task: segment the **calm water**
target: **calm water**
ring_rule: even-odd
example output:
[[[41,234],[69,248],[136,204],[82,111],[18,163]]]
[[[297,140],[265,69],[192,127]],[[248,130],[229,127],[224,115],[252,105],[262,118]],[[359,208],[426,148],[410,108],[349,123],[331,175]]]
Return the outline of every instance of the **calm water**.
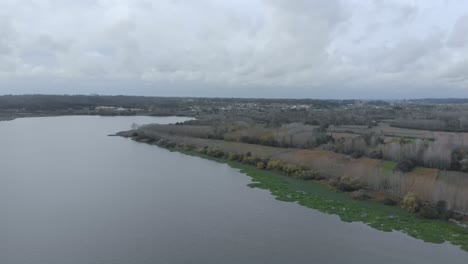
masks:
[[[468,254],[453,246],[424,243],[397,232],[387,233],[374,230],[360,223],[343,223],[335,216],[323,214],[294,204],[276,201],[267,191],[247,188],[250,178],[225,165],[177,153],[118,137],[106,137],[111,133],[130,128],[131,124],[180,122],[180,118],[122,117],[78,117],[29,118],[0,123],[0,264],[103,264],[178,263],[427,263],[468,263]]]

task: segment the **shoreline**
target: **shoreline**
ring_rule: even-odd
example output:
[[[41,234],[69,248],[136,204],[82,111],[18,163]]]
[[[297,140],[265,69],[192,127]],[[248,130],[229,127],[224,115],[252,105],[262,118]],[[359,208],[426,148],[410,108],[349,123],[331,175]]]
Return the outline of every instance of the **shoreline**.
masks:
[[[93,113],[87,114],[83,113],[59,114],[61,113],[53,114],[54,113],[46,114],[34,114],[30,113],[32,114],[18,115],[13,115],[0,117],[0,122],[4,122],[11,121],[21,118],[33,118],[50,117],[71,116],[93,116],[110,117],[123,116],[121,117],[130,116],[128,117],[134,116],[138,116],[159,117],[180,117],[195,118],[193,117],[181,115],[155,115],[139,113],[129,115],[121,114],[111,114]]]
[[[357,200],[342,192],[338,192],[316,181],[306,181],[297,179],[281,174],[276,171],[262,169],[236,161],[211,156],[193,151],[156,145],[149,142],[143,142],[132,139],[137,142],[153,145],[184,154],[223,163],[252,178],[252,182],[248,187],[268,190],[277,200],[287,202],[295,202],[302,206],[317,210],[323,213],[337,215],[343,222],[361,222],[375,229],[386,232],[397,231],[404,233],[414,238],[427,242],[439,244],[446,242],[459,247],[464,251],[468,252],[468,228],[457,225],[451,222],[433,219],[424,219],[408,212],[397,206],[388,206],[372,200]]]

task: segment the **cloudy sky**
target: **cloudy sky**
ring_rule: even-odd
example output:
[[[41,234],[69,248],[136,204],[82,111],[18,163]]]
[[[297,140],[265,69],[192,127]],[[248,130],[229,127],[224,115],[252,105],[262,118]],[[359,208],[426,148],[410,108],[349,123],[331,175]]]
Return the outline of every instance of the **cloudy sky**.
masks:
[[[468,1],[456,0],[341,0],[101,0],[0,0],[0,94],[42,93],[83,94],[87,93],[183,96],[325,98],[384,98],[468,97]]]

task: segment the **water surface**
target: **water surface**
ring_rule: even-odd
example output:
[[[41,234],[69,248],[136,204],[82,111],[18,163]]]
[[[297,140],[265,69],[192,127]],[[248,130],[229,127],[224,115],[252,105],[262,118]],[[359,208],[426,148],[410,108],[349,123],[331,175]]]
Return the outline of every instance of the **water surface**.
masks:
[[[65,117],[29,118],[0,123],[0,264],[79,264],[202,263],[461,263],[468,263],[468,254],[457,247],[447,244],[440,245],[422,242],[398,232],[387,233],[375,230],[363,224],[341,222],[336,216],[324,214],[295,204],[277,201],[266,191],[246,187],[250,178],[225,165],[117,137],[106,137],[112,133],[130,128],[132,124],[181,122],[184,118],[70,116]]]

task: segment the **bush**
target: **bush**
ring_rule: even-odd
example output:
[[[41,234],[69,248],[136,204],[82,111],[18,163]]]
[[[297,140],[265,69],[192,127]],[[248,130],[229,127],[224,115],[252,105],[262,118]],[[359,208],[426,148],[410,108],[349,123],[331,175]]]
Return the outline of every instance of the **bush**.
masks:
[[[400,171],[405,172],[409,172],[413,170],[416,165],[415,162],[409,159],[404,159],[399,162],[398,161],[397,167]]]
[[[362,189],[363,186],[361,186],[358,180],[354,179],[347,178],[341,179],[339,177],[338,181],[335,186],[337,190],[344,192],[351,192],[356,191],[360,189]]]
[[[293,175],[297,174],[296,173],[301,171],[301,168],[297,165],[289,163],[287,163],[282,167],[282,171],[286,173],[288,176]]]
[[[303,170],[297,174],[297,177],[303,180],[314,180],[318,178],[318,173],[316,171],[310,170]]]
[[[326,177],[318,172],[316,172],[315,180],[323,180],[328,179]]]
[[[445,216],[447,215],[449,211],[447,209],[447,202],[443,200],[439,200],[436,204],[436,208],[438,213],[442,218],[447,219],[449,218]]]
[[[186,144],[184,149],[190,151],[191,151],[195,150],[196,146],[192,144]]]
[[[438,211],[434,208],[430,206],[424,206],[419,209],[419,216],[420,216],[424,218],[431,219],[435,219],[439,218],[439,214]]]
[[[151,144],[157,142],[157,140],[160,140],[152,137],[148,137],[150,138],[146,139],[146,142]]]
[[[443,200],[439,200],[436,204],[436,209],[441,219],[447,220],[454,217],[455,213],[453,211],[449,210],[448,209],[447,202]]]
[[[256,166],[258,169],[265,169],[265,164],[262,162],[258,162]]]
[[[169,141],[165,139],[161,139],[159,140],[155,143],[159,146],[166,147],[169,143]]]
[[[393,199],[387,197],[385,198],[384,198],[382,202],[383,202],[384,205],[391,206],[395,206],[397,203],[398,202]]]
[[[168,142],[166,145],[167,148],[175,148],[177,144],[174,142]]]
[[[418,212],[421,206],[421,201],[419,197],[413,193],[408,193],[403,199],[401,206],[403,208],[409,212],[414,213]]]
[[[137,141],[141,141],[147,139],[146,135],[139,133],[141,134],[138,134],[133,138]]]
[[[351,157],[355,159],[358,159],[364,156],[364,152],[361,150],[355,150],[357,151],[353,151],[351,154]]]
[[[460,170],[464,172],[468,172],[468,159],[464,159],[460,161],[459,162]]]
[[[375,159],[383,159],[383,155],[382,151],[372,151],[369,153],[369,157]]]
[[[257,164],[257,163],[261,162],[261,159],[257,157],[247,156],[243,156],[242,163],[256,166]]]
[[[464,218],[464,216],[462,214],[456,213],[452,211],[450,212],[452,213],[450,218],[451,218],[458,221],[462,221]]]
[[[361,189],[356,191],[351,192],[350,196],[354,199],[359,200],[366,200],[371,198],[365,190]]]
[[[336,186],[336,189],[343,192],[351,192],[356,190],[358,189],[353,187],[348,183],[342,182],[338,182]]]
[[[243,154],[242,154],[235,152],[230,152],[228,155],[228,159],[234,161],[242,161],[243,157]]]
[[[281,171],[283,170],[284,162],[279,160],[269,160],[267,164],[266,169],[271,170],[281,170]]]
[[[332,186],[334,187],[338,187],[337,186],[339,182],[339,180],[335,178],[331,179],[330,179],[328,183]]]
[[[211,148],[208,148],[206,153],[210,156],[218,158],[220,158],[224,156],[224,152],[220,149],[215,147]]]
[[[210,147],[206,146],[204,147],[201,149],[200,149],[199,153],[203,154],[207,154],[208,148]]]

